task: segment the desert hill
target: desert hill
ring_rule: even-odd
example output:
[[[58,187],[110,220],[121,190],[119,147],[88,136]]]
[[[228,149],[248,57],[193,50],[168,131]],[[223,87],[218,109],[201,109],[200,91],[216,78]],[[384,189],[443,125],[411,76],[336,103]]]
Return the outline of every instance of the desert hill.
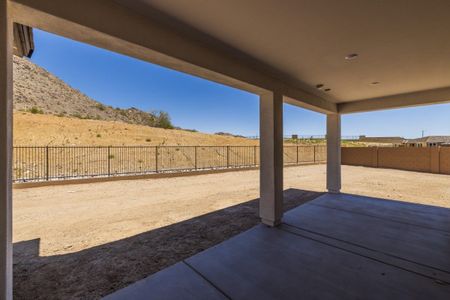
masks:
[[[118,146],[125,145],[209,145],[257,145],[259,141],[249,139],[223,135],[207,134],[175,129],[165,129],[133,124],[129,124],[119,121],[109,121],[81,119],[73,117],[61,117],[53,115],[41,114],[35,114],[28,112],[15,112],[14,117],[14,145],[19,146],[35,146],[55,145],[59,146],[90,145],[96,145],[103,146],[114,145]]]
[[[81,119],[89,119],[109,121],[121,121],[126,123],[143,125],[166,128],[172,128],[168,114],[159,112],[155,113],[148,113],[135,108],[122,109],[104,105],[70,86],[66,83],[41,67],[27,59],[14,56],[13,60],[14,80],[14,109],[17,111],[25,111],[32,112],[36,114],[51,114],[61,116],[75,117]]]
[[[28,146],[56,145],[60,146],[79,145],[223,145],[256,145],[257,141],[224,134],[218,135],[198,133],[186,130],[173,129],[167,114],[163,113],[147,113],[136,108],[122,109],[106,106],[75,89],[43,68],[24,58],[14,56],[13,64],[14,68],[14,144]]]

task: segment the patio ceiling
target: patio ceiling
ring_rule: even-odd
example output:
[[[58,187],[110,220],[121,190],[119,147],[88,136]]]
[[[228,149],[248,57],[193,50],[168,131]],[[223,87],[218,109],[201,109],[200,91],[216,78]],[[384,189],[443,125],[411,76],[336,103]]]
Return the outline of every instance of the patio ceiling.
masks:
[[[276,0],[218,1],[188,0],[116,0],[114,4],[104,0],[57,4],[50,0],[35,1],[15,0],[15,17],[26,24],[173,68],[253,92],[261,93],[260,88],[264,90],[278,90],[285,95],[287,102],[324,112],[353,112],[446,102],[450,101],[450,21],[448,17],[450,2],[445,0],[424,1],[420,0],[376,1],[344,0],[286,0],[282,2]],[[155,51],[159,56],[145,53],[110,40],[111,36]],[[99,32],[108,34],[109,41],[96,37]],[[126,32],[124,28],[140,34],[139,39]],[[59,18],[54,21],[50,18],[44,18],[36,12]],[[350,54],[359,54],[355,59],[344,59]],[[70,30],[61,20],[72,22]],[[74,30],[75,24],[82,25],[84,29]],[[161,58],[161,53],[175,59]],[[319,84],[325,85],[321,90],[315,87]],[[79,11],[85,14],[79,19]]]
[[[184,28],[188,27],[202,32],[256,59],[276,71],[285,80],[294,81],[309,92],[335,103],[341,103],[442,88],[450,86],[450,37],[450,19],[447,14],[450,9],[450,1],[418,1],[404,0],[397,1],[325,0],[286,0],[281,2],[276,0],[223,1],[183,0],[170,1],[160,0],[143,0],[125,1],[121,2],[148,14],[155,15],[155,9],[163,12],[167,21]],[[315,88],[319,83],[332,90],[326,92]],[[346,55],[357,53],[358,57],[352,60],[345,60]]]
[[[132,3],[142,11],[154,11],[154,8],[255,58],[293,79],[301,82],[313,93],[337,103],[438,88],[450,86],[450,37],[450,20],[449,15],[450,5],[449,1],[372,1],[350,0],[341,1],[293,0],[252,0],[248,1],[232,0],[225,1],[179,0],[174,1],[158,0],[142,0],[126,1],[122,3]],[[353,60],[346,60],[345,56],[356,52],[360,56]],[[328,92],[314,88],[319,83],[332,90]],[[372,86],[371,82],[381,82]]]

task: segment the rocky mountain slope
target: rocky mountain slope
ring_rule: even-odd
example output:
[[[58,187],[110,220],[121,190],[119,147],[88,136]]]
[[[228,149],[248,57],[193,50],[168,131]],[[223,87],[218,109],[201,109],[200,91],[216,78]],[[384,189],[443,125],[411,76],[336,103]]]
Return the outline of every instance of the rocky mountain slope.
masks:
[[[132,124],[145,125],[155,127],[172,128],[169,116],[165,112],[148,113],[135,108],[122,109],[104,105],[73,88],[63,81],[41,67],[38,66],[27,59],[14,56],[14,109],[17,111],[26,111],[36,114],[51,114],[60,116],[75,117],[81,119],[89,119],[109,121],[120,121]]]

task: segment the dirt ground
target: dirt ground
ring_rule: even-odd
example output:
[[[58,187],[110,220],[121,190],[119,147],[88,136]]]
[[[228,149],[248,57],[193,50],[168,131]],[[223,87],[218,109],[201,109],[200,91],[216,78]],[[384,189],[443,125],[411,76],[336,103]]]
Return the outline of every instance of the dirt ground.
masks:
[[[73,117],[63,117],[47,114],[34,114],[22,111],[15,111],[13,117],[14,125],[13,129],[14,145],[19,146],[47,146],[129,146],[191,146],[195,145],[206,146],[214,145],[219,146],[231,145],[236,146],[252,146],[259,145],[259,140],[235,136],[201,133],[203,132],[193,132],[188,130],[166,129],[126,123],[119,121],[108,121],[84,119],[80,119]],[[314,144],[324,144],[325,140],[303,139],[297,140],[287,139],[284,143],[289,145],[296,144],[309,145]],[[382,146],[387,144],[370,142],[350,141],[343,140],[343,146]]]
[[[66,146],[85,145],[108,146],[122,146],[145,145],[149,146],[164,145],[257,145],[259,141],[255,140],[237,137],[192,132],[184,130],[166,129],[125,123],[118,121],[108,121],[79,119],[72,117],[60,117],[52,115],[42,114],[33,114],[25,112],[15,112],[13,117],[14,125],[14,145],[21,146],[43,146],[47,145]]]
[[[16,299],[96,299],[218,243],[257,224],[257,199],[259,192],[259,174],[257,170],[186,177],[98,183],[78,185],[58,186],[14,190],[14,295]],[[450,176],[402,171],[343,166],[343,192],[425,204],[450,208]],[[325,165],[315,165],[285,168],[285,210],[289,209],[315,198],[325,190]]]

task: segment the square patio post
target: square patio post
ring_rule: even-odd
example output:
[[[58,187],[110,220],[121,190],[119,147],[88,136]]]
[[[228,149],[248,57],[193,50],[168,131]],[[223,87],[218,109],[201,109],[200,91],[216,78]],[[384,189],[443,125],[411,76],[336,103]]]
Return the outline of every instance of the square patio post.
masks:
[[[12,299],[12,180],[11,176],[12,168],[12,99],[13,95],[12,90],[12,22],[9,16],[8,5],[8,0],[0,0],[0,299],[8,300]]]
[[[340,114],[327,114],[327,180],[327,188],[328,192],[333,193],[339,193],[341,188],[341,118]]]
[[[280,224],[283,212],[283,118],[283,95],[277,92],[261,95],[260,100],[260,191],[259,212],[262,223],[271,226],[276,226]]]

